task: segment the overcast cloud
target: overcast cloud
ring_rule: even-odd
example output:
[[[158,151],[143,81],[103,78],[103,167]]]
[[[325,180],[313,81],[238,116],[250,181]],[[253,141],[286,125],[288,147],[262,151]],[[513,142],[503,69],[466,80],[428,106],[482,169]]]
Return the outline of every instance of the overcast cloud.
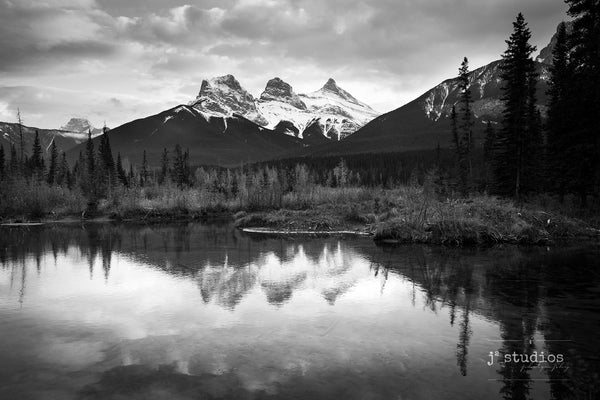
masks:
[[[296,92],[315,91],[331,76],[345,89],[382,112],[390,111],[413,99],[444,79],[454,76],[463,56],[469,57],[473,69],[500,58],[517,12],[523,12],[533,33],[533,41],[540,49],[548,43],[559,22],[567,18],[563,0],[233,0],[168,1],[151,0],[0,0],[0,121],[14,121],[17,107],[21,109],[26,124],[42,127],[58,127],[74,116],[88,117],[96,125],[106,124],[113,126],[187,102],[197,94],[202,79],[232,73],[243,86],[258,97],[268,79],[278,76],[290,83]]]

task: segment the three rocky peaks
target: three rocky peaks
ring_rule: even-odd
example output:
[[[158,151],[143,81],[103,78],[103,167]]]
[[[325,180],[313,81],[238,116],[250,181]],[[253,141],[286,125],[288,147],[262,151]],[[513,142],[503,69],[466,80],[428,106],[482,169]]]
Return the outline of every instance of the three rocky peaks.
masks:
[[[264,127],[302,138],[307,134],[322,136],[324,140],[339,140],[348,136],[379,115],[376,111],[366,104],[358,100],[339,86],[331,77],[320,90],[306,94],[296,94],[291,85],[277,77],[268,81],[262,94],[257,98],[244,89],[233,75],[226,75],[203,81],[197,98],[189,104],[208,118],[215,117],[225,118],[240,115]]]

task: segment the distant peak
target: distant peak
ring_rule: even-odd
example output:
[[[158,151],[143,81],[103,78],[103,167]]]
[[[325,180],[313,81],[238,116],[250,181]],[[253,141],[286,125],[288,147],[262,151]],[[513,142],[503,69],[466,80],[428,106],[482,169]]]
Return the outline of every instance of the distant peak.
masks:
[[[339,90],[339,86],[338,88],[336,81],[332,78],[329,78],[323,87],[323,89],[325,89],[336,92],[337,91]]]
[[[67,123],[60,128],[62,130],[77,132],[86,132],[89,130],[95,130],[88,119],[79,117],[75,117],[70,119]]]

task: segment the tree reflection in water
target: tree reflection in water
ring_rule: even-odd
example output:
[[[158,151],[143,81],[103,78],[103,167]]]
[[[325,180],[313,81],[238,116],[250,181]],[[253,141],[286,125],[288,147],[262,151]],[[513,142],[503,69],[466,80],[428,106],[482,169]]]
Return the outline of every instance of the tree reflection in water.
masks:
[[[175,276],[191,279],[196,283],[204,304],[213,303],[233,311],[254,287],[261,287],[269,304],[280,307],[290,301],[296,291],[310,282],[314,274],[334,278],[328,286],[319,288],[323,300],[332,305],[357,283],[350,270],[350,257],[361,257],[370,263],[373,276],[382,278],[381,294],[390,275],[401,276],[412,284],[412,303],[414,307],[418,294],[423,293],[425,306],[435,314],[447,308],[449,326],[457,326],[456,363],[462,376],[468,376],[469,348],[473,333],[471,318],[474,314],[498,323],[501,338],[498,348],[502,354],[531,354],[535,351],[566,355],[564,368],[544,370],[519,363],[503,363],[497,366],[501,397],[505,399],[529,399],[536,382],[548,382],[551,399],[596,398],[600,393],[596,384],[598,378],[600,346],[595,339],[598,334],[600,267],[597,249],[570,247],[556,249],[507,247],[488,249],[452,249],[440,247],[408,246],[393,248],[364,247],[341,250],[345,243],[336,239],[293,241],[287,239],[249,236],[222,225],[160,225],[146,226],[98,224],[75,229],[71,226],[13,229],[0,228],[0,261],[2,268],[10,270],[10,289],[19,284],[19,303],[27,302],[28,265],[35,265],[36,273],[42,274],[46,257],[58,258],[75,248],[87,261],[90,279],[95,276],[94,265],[99,261],[105,281],[109,281],[114,254],[132,259]],[[303,258],[313,269],[293,270],[290,261]],[[266,265],[274,266],[272,276],[260,277],[260,270]],[[174,371],[163,370],[156,373],[170,376]]]

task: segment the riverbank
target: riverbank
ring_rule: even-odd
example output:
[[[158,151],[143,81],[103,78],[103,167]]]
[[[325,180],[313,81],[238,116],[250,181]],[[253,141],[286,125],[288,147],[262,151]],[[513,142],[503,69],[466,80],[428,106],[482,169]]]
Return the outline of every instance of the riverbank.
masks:
[[[109,199],[104,199],[90,206],[84,197],[73,191],[51,188],[44,192],[32,191],[13,203],[22,206],[19,213],[14,207],[11,217],[0,219],[1,223],[103,221],[161,222],[184,221],[232,220],[238,228],[282,233],[315,232],[321,233],[350,232],[373,236],[374,241],[392,243],[430,243],[461,246],[498,243],[543,244],[565,239],[600,238],[598,217],[583,220],[556,209],[531,202],[517,205],[513,201],[485,195],[453,199],[442,197],[423,187],[410,186],[387,190],[363,187],[337,188],[313,186],[276,197],[237,196],[229,198],[217,193],[193,189],[184,190],[150,187],[114,192]]]
[[[517,205],[512,201],[484,195],[475,196],[465,199],[440,199],[424,194],[420,188],[406,188],[392,191],[383,191],[372,199],[352,204],[322,204],[307,210],[279,210],[237,214],[234,219],[238,228],[264,228],[282,233],[291,233],[297,231],[350,231],[373,235],[374,241],[386,243],[428,243],[460,246],[507,243],[540,245],[562,240],[600,238],[600,231],[597,226],[579,219],[540,209],[530,204]]]

